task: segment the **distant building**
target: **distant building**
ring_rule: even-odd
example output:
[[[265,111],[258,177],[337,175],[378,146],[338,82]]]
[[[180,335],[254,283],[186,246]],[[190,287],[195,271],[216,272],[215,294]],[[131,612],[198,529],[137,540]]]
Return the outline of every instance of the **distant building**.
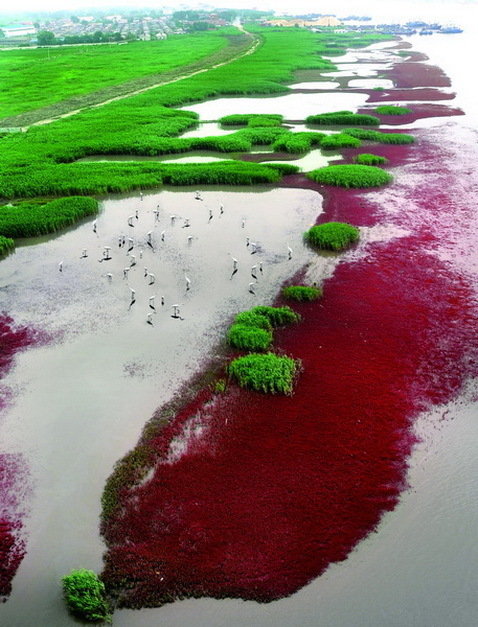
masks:
[[[332,16],[326,16],[319,19],[307,20],[300,18],[275,19],[269,20],[264,23],[267,25],[273,26],[294,27],[298,26],[301,27],[305,27],[336,26],[341,25],[341,22],[336,18]]]
[[[15,37],[23,37],[27,35],[34,34],[36,33],[36,28],[32,25],[20,25],[22,26],[14,25],[9,26],[1,27],[6,38]]]
[[[316,25],[319,26],[337,26],[342,24],[343,23],[336,18],[332,16],[325,16],[316,21]]]

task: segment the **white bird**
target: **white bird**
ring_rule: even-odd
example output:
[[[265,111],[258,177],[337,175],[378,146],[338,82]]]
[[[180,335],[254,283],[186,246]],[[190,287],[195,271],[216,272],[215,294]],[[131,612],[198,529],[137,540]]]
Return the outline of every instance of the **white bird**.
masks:
[[[134,247],[134,241],[133,239],[129,237],[128,240],[128,252],[132,250]]]
[[[93,222],[93,232],[97,233],[97,221],[96,218]]]
[[[149,279],[149,285],[151,285],[156,282],[155,281],[156,278],[154,274],[153,273],[149,273],[148,275]]]
[[[161,304],[163,307],[165,303],[165,299],[164,296],[161,296]]]
[[[187,239],[189,245],[190,244],[192,243],[193,238],[190,234]]]
[[[213,217],[213,213],[212,209],[209,209],[209,222]]]
[[[108,280],[112,280],[113,275],[111,274],[113,273],[107,273],[106,275],[108,279]]]
[[[172,223],[173,225],[175,221],[177,216],[174,214],[170,216],[171,225]]]
[[[129,270],[130,272],[130,267],[125,267],[123,270],[123,278],[127,278],[128,274]]]
[[[123,241],[123,237],[121,234],[118,238],[118,246],[121,247],[122,247]]]
[[[134,216],[132,215],[128,217],[127,222],[129,226],[134,228],[133,219],[134,221]]]
[[[131,255],[130,260],[131,258],[130,264],[130,268],[134,266],[135,264],[136,266],[136,259],[135,255]]]
[[[164,243],[165,237],[165,232],[164,229],[161,233],[161,241],[163,241]]]
[[[104,260],[110,260],[111,258],[110,252],[111,248],[112,247],[106,246],[104,246],[103,257]]]
[[[150,232],[147,232],[147,238],[148,242],[151,242],[152,235],[152,231],[148,231]]]
[[[288,244],[287,248],[288,252],[288,259],[290,260],[292,259],[292,255],[293,251],[291,247]]]
[[[62,260],[60,263],[59,261],[58,268],[61,273],[63,270],[63,263],[64,263]]]
[[[190,220],[189,218],[185,218],[184,221],[183,228],[187,228],[190,227]]]
[[[155,309],[155,297],[154,295],[149,297],[149,306],[153,309]]]
[[[220,214],[221,216],[224,212],[224,207],[221,203],[219,210],[220,210]]]
[[[261,262],[263,261],[259,262],[259,270],[262,274],[263,272],[263,262]]]
[[[144,193],[140,192],[140,196],[141,202],[143,199],[143,194]]]
[[[248,290],[251,294],[255,295],[254,289],[253,288],[255,284],[253,283],[255,282],[250,282],[249,285],[249,290]]]
[[[136,292],[133,288],[130,287],[131,296],[131,300],[133,301],[135,300],[135,296]]]
[[[256,272],[257,266],[255,265],[254,264],[251,268],[251,276],[255,279],[257,279],[257,275]]]
[[[245,219],[242,219],[241,226],[243,228],[245,228]]]
[[[144,250],[140,249],[139,254],[140,259],[144,258],[143,257],[143,251]]]
[[[147,315],[147,320],[146,320],[148,324],[153,325],[152,315],[153,314],[149,313]]]
[[[251,255],[256,253],[257,251],[257,244],[254,242],[250,242],[251,254]]]
[[[153,210],[153,213],[155,217],[155,221],[159,221],[159,211],[160,210],[157,209]]]
[[[145,278],[148,274],[148,270],[147,267],[144,267],[144,276]]]
[[[190,278],[184,272],[184,275],[186,283],[186,291],[189,291],[191,282]]]
[[[238,267],[238,260],[229,253],[229,254],[231,257],[233,264],[233,270],[236,271]]]
[[[87,249],[83,249],[82,253],[81,258],[86,258],[88,256],[87,253]]]
[[[172,317],[174,318],[178,318],[182,319],[180,315],[180,305],[178,304],[174,304],[176,305],[172,305],[171,309],[173,309],[173,312]]]
[[[246,237],[246,247],[249,247],[250,243],[250,238],[248,237]]]
[[[135,211],[135,217],[138,221],[139,217],[139,213],[137,209]]]
[[[195,194],[195,199],[198,200],[203,200],[201,195],[199,191],[196,191]]]

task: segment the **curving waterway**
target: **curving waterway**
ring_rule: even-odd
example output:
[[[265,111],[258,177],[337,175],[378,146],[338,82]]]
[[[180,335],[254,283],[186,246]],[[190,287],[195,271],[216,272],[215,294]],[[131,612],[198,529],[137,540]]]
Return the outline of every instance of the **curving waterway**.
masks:
[[[203,201],[195,201],[191,190],[167,190],[141,198],[128,196],[104,199],[96,235],[88,222],[55,238],[28,242],[0,264],[1,305],[21,324],[39,326],[56,339],[47,346],[31,349],[16,357],[16,366],[3,381],[13,397],[0,419],[3,450],[23,457],[29,470],[30,513],[24,524],[28,550],[15,578],[12,596],[0,609],[0,621],[9,627],[73,625],[62,604],[58,579],[73,567],[100,569],[104,547],[98,535],[99,496],[114,463],[134,444],[146,419],[190,377],[221,338],[229,318],[239,309],[272,300],[281,282],[308,263],[310,281],[331,276],[336,263],[327,259],[312,265],[312,254],[302,246],[301,234],[321,214],[322,198],[313,190],[210,189],[203,192]],[[138,627],[159,624],[171,626],[286,625],[341,627],[381,626],[470,627],[476,623],[476,524],[478,520],[478,430],[476,392],[471,381],[457,397],[420,416],[415,428],[420,439],[410,459],[408,485],[395,509],[384,516],[376,532],[364,539],[344,562],[332,564],[324,574],[288,598],[265,605],[237,600],[186,600],[158,609],[116,611],[113,624]],[[477,287],[478,261],[475,250],[477,177],[475,170],[477,127],[471,90],[462,80],[463,49],[473,33],[455,37],[411,38],[412,46],[443,66],[458,94],[451,106],[461,106],[467,115],[435,121],[432,129],[414,122],[424,158],[421,166],[404,162],[393,170],[399,184],[367,195],[367,203],[380,213],[380,224],[369,230],[364,226],[364,245],[355,254],[357,263],[367,264],[367,244],[404,238],[417,228],[433,234],[433,259]],[[251,259],[244,237],[257,239],[265,272],[255,297],[247,291]],[[132,261],[116,240],[121,232],[133,237],[137,264],[124,280],[123,269]],[[158,303],[164,295],[167,308],[179,301],[185,321],[175,319]],[[158,313],[153,313],[153,327],[146,324],[149,296],[155,295]],[[239,259],[241,273],[231,279],[229,252]],[[111,245],[113,260],[100,263],[105,245]],[[133,229],[128,229],[127,218],[137,209],[140,215]],[[157,277],[152,287],[144,274],[144,266]],[[183,272],[192,278],[191,290],[185,293]],[[377,45],[364,53],[366,59],[384,47]],[[130,286],[136,290],[136,303],[130,308]],[[291,262],[285,254],[288,242],[295,251]],[[263,111],[277,113],[268,97]],[[411,217],[406,222],[400,213],[405,203]],[[161,220],[156,224],[153,211],[159,204]],[[364,104],[364,95],[358,93],[355,108]],[[155,252],[146,242],[152,229]],[[216,111],[200,115],[205,119],[216,119]],[[431,207],[421,201],[429,195],[434,201]],[[82,248],[88,249],[88,258],[80,259]],[[58,261],[64,260],[63,273],[58,272]],[[191,227],[184,228],[184,218],[190,219]],[[444,210],[453,203],[453,214]],[[159,233],[165,231],[164,247]]]

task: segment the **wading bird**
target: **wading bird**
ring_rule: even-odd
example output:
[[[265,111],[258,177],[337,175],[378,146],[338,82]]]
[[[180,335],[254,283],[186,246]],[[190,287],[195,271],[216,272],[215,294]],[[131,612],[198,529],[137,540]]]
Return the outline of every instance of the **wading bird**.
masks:
[[[143,194],[144,193],[140,192],[140,196],[141,202],[143,199]]]
[[[106,276],[110,282],[112,280],[113,276],[111,273],[107,273]]]
[[[252,255],[257,253],[257,244],[254,242],[250,242],[251,254]]]
[[[60,261],[58,265],[58,269],[61,273],[63,270],[63,264],[64,262],[62,261],[61,262]]]
[[[184,275],[186,283],[186,291],[189,291],[190,289],[191,280],[190,279],[186,274],[185,272]]]
[[[255,295],[254,286],[255,285],[254,282],[250,282],[249,285],[249,290],[248,290],[251,294]]]
[[[153,310],[157,309],[155,307],[155,297],[154,295],[149,297],[149,307],[153,309]]]
[[[245,221],[246,223],[245,219],[242,219],[241,226],[241,228],[245,228]]]
[[[134,247],[134,241],[133,239],[129,237],[128,240],[128,252],[130,252]]]
[[[191,244],[193,239],[193,238],[190,234],[187,239],[188,244]]]
[[[155,221],[159,221],[159,210],[154,208],[153,213],[155,217]]]
[[[177,318],[183,320],[185,319],[181,317],[180,312],[180,306],[179,304],[175,304],[170,308],[173,309],[173,312],[172,316],[173,318]]]
[[[154,283],[155,283],[156,278],[154,274],[153,273],[149,273],[148,275],[149,279],[149,283],[147,284],[152,285]]]
[[[161,241],[163,241],[164,243],[165,237],[165,232],[164,229],[161,233]]]
[[[108,246],[104,246],[103,255],[103,260],[111,260],[111,257],[110,252],[111,248]]]
[[[185,218],[184,221],[183,227],[181,228],[186,228],[190,227],[190,220],[189,218]]]
[[[288,244],[287,248],[288,252],[288,259],[290,260],[292,259],[292,255],[293,251],[291,247]]]
[[[195,194],[195,199],[198,200],[203,200],[203,199],[200,192],[198,191],[196,191]]]
[[[135,217],[137,221],[139,218],[139,213],[137,209],[135,211]]]
[[[93,232],[96,233],[97,231],[97,222],[96,218],[93,222]]]
[[[262,274],[263,272],[263,262],[261,262],[263,261],[259,262],[259,270]]]
[[[136,291],[132,288],[130,286],[131,297],[131,301],[134,302],[135,300]]]
[[[153,314],[149,313],[147,315],[147,320],[146,320],[148,324],[151,324],[149,325],[153,326],[153,322],[152,315]]]
[[[161,296],[161,305],[164,306],[165,302],[164,296]]]
[[[220,214],[221,216],[224,212],[224,207],[221,203],[219,210],[220,210]]]
[[[129,267],[125,267],[123,270],[123,276],[124,280],[126,277],[127,279],[128,273],[130,270],[130,268]]]
[[[135,255],[131,255],[130,258],[130,268],[136,265],[136,259]]]
[[[82,253],[81,258],[86,258],[88,256],[87,253],[87,249],[83,249]]]
[[[127,222],[129,226],[134,228],[133,219],[134,221],[134,216],[132,215],[128,217]]]
[[[144,276],[145,278],[148,274],[148,270],[147,267],[144,267]]]
[[[254,264],[251,268],[251,276],[255,279],[257,280],[257,276],[256,272],[257,266],[255,265]]]
[[[213,213],[212,209],[209,209],[209,217],[208,221],[211,221],[213,217]]]

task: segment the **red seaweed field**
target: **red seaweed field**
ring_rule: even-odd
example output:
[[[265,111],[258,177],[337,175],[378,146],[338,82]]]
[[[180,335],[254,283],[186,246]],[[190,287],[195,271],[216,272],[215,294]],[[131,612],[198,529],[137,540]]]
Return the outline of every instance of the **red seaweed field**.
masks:
[[[122,607],[152,606],[190,596],[237,597],[265,602],[291,594],[322,573],[333,562],[345,559],[353,547],[376,527],[383,513],[394,508],[406,483],[407,460],[415,440],[411,425],[420,412],[455,398],[468,378],[476,374],[478,311],[473,277],[449,260],[455,250],[466,256],[472,248],[470,229],[475,220],[471,196],[459,181],[468,174],[467,157],[454,162],[457,155],[436,131],[418,131],[415,146],[379,146],[373,151],[388,157],[397,182],[388,190],[366,194],[362,191],[320,187],[300,175],[287,176],[284,185],[310,187],[323,193],[325,211],[318,221],[343,220],[359,226],[389,228],[389,236],[370,241],[343,258],[332,277],[324,282],[324,297],[316,303],[297,306],[303,322],[277,333],[276,348],[302,361],[303,368],[293,397],[270,397],[229,386],[226,392],[216,396],[204,389],[165,426],[142,440],[155,462],[143,482],[122,486],[117,509],[105,521],[103,532],[108,547],[103,578]],[[404,63],[395,78],[404,86],[444,86],[448,83],[437,70],[419,64],[417,76],[405,82]],[[346,161],[358,151],[345,151]],[[422,103],[418,118],[427,115]]]
[[[18,495],[21,491],[18,486],[24,486],[25,480],[22,460],[17,456],[0,452],[0,598],[6,597],[11,592],[11,581],[24,555],[25,549],[24,542],[21,537],[22,523],[23,514],[21,500]],[[29,346],[36,341],[36,334],[26,327],[17,327],[9,316],[2,314],[0,318],[0,379],[4,376],[10,367],[16,353]],[[4,409],[8,399],[8,391],[2,387],[0,399],[0,410]]]

